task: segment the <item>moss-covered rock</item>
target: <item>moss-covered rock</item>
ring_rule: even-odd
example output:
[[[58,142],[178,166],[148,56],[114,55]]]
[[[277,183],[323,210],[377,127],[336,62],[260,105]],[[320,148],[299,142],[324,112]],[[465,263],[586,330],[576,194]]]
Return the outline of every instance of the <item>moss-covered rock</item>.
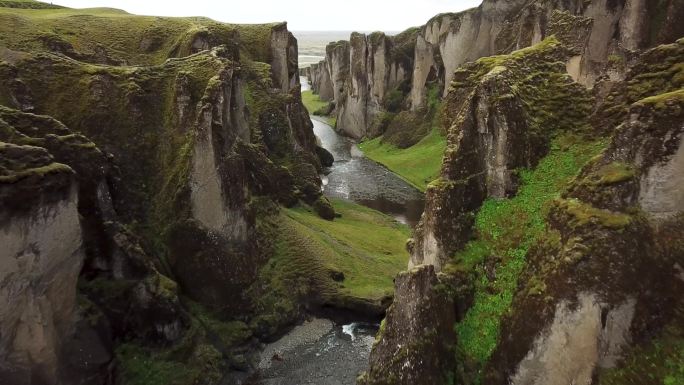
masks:
[[[605,373],[604,383],[618,383],[632,377],[634,361],[621,361],[625,351],[639,354],[648,350],[653,335],[660,335],[668,344],[678,339],[663,327],[678,318],[672,304],[677,301],[672,289],[681,284],[676,267],[681,255],[678,242],[664,248],[658,246],[673,224],[681,221],[681,198],[668,187],[668,180],[680,181],[684,176],[677,160],[682,148],[682,98],[675,92],[651,97],[629,106],[629,115],[618,128],[611,144],[601,156],[588,163],[564,195],[550,208],[547,237],[530,252],[510,313],[504,320],[501,340],[486,371],[486,384],[500,384],[526,380],[531,376],[554,382],[590,381],[598,373]],[[560,332],[569,335],[571,341],[584,341],[582,346],[566,346],[563,353],[573,364],[573,373],[561,374],[557,362],[545,360],[556,348],[553,336]],[[664,358],[651,364],[661,378],[676,376]],[[583,326],[597,324],[596,332]]]
[[[333,220],[335,217],[335,211],[332,205],[329,200],[325,196],[321,196],[312,205],[316,213],[322,218],[328,220]]]
[[[399,274],[395,280],[395,292],[397,297],[389,309],[379,332],[380,337],[374,345],[370,357],[370,369],[356,381],[362,385],[380,384],[435,384],[448,383],[454,357],[453,350],[455,335],[452,326],[456,319],[456,309],[452,299],[446,290],[440,290],[440,283],[433,266],[427,265]]]
[[[203,18],[160,18],[136,16],[112,9],[60,10],[27,10],[0,8],[1,29],[18,22],[13,34],[0,33],[4,48],[0,52],[0,104],[51,116],[64,121],[0,107],[0,139],[3,154],[0,178],[14,186],[8,197],[16,211],[35,204],[30,198],[55,183],[72,186],[78,180],[78,203],[86,255],[78,289],[104,321],[102,329],[118,345],[125,340],[136,346],[145,345],[143,353],[162,379],[177,368],[182,383],[195,383],[206,362],[209,382],[217,380],[227,361],[208,346],[211,332],[196,334],[197,326],[178,299],[183,294],[221,311],[221,320],[255,317],[245,292],[272,254],[263,240],[257,238],[259,203],[294,205],[300,197],[314,203],[321,195],[316,139],[300,97],[296,75],[296,43],[284,23],[246,26],[222,24]],[[120,356],[125,379],[132,383],[147,383],[150,373],[129,367],[126,354]],[[223,340],[223,349],[246,343],[246,338]],[[184,349],[183,357],[171,357],[169,350]],[[16,187],[24,181],[32,183],[23,193]],[[219,327],[217,322],[207,322],[207,329]]]
[[[566,49],[553,37],[535,46],[508,55],[484,58],[463,67],[457,71],[444,107],[443,125],[448,128],[447,146],[442,166],[440,183],[429,186],[426,193],[426,210],[414,237],[416,242],[412,256],[412,264],[429,263],[441,267],[453,253],[462,248],[470,238],[473,214],[487,197],[502,198],[514,194],[518,185],[516,169],[522,167],[533,167],[548,150],[551,137],[558,132],[581,132],[586,130],[591,98],[586,91],[568,76],[561,61],[567,54]]]

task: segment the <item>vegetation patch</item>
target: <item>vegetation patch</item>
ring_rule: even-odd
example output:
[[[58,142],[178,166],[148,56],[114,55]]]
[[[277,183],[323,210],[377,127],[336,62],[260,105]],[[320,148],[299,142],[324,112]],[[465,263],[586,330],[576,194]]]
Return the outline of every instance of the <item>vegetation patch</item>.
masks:
[[[259,333],[268,334],[276,330],[276,325],[294,322],[300,311],[301,304],[314,303],[353,308],[365,303],[377,307],[393,294],[393,276],[405,269],[409,257],[403,245],[409,234],[408,227],[383,214],[348,201],[332,199],[334,210],[342,216],[330,221],[320,218],[310,206],[303,206],[282,210],[277,217],[262,219],[262,226],[270,227],[274,243],[272,257],[260,273],[260,278],[252,289],[258,315],[252,327]],[[273,221],[269,225],[263,221]]]
[[[405,269],[408,259],[404,244],[409,235],[408,227],[383,214],[348,201],[334,199],[332,202],[336,212],[342,215],[333,221],[324,220],[307,207],[299,207],[285,210],[286,217],[305,227],[300,229],[305,232],[321,246],[329,250],[319,256],[326,267],[343,272],[346,278],[340,288],[341,293],[357,297],[372,299],[379,299],[393,291],[393,277],[399,272]]]
[[[501,320],[510,307],[518,282],[518,278],[525,264],[527,252],[539,239],[546,229],[545,219],[550,207],[584,164],[605,147],[605,141],[588,141],[568,133],[553,140],[550,153],[532,170],[520,170],[519,174],[522,184],[517,195],[510,199],[490,199],[485,202],[476,216],[476,239],[468,243],[463,251],[456,254],[450,264],[445,267],[445,271],[464,271],[474,273],[476,278],[474,282],[474,303],[462,321],[456,325],[458,336],[458,359],[464,365],[474,369],[476,382],[483,367],[496,347],[499,336]],[[542,285],[535,290],[544,290]]]
[[[310,115],[326,116],[328,124],[334,127],[336,118],[327,115],[331,113],[330,103],[320,99],[319,95],[314,94],[312,90],[302,91],[302,101]]]
[[[368,158],[384,165],[421,191],[425,191],[428,184],[438,177],[441,166],[442,156],[446,147],[446,139],[435,127],[431,132],[416,144],[406,149],[401,149],[389,143],[383,142],[381,137],[366,141],[360,144],[360,148]]]

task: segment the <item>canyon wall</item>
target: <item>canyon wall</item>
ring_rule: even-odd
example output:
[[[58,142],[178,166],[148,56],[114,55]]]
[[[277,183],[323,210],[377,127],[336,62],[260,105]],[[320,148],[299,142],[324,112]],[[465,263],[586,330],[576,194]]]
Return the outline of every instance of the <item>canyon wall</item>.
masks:
[[[377,136],[383,133],[377,126],[376,117],[388,109],[383,104],[402,81],[409,82],[402,90],[401,108],[416,111],[426,107],[430,88],[434,88],[440,97],[446,97],[456,69],[464,63],[488,56],[508,53],[540,42],[547,37],[559,33],[559,28],[552,28],[554,12],[566,12],[573,16],[585,18],[587,33],[578,44],[575,54],[567,59],[568,72],[581,84],[590,89],[604,75],[616,80],[622,78],[628,63],[634,59],[637,52],[657,44],[672,42],[684,33],[681,26],[675,20],[684,13],[684,6],[678,1],[666,1],[657,4],[640,0],[553,1],[545,2],[525,0],[506,1],[486,0],[479,7],[461,12],[438,15],[418,29],[411,29],[399,35],[387,37],[387,41],[402,41],[401,59],[392,55],[392,60],[378,60],[386,55],[388,44],[373,44],[374,40],[354,35],[350,41],[354,47],[345,58],[327,56],[325,60],[308,70],[314,80],[313,89],[335,104],[339,130],[355,138]],[[337,79],[345,79],[344,90],[336,92],[331,100],[328,88],[322,91],[320,85],[327,85],[332,72],[322,71],[333,66],[347,70],[343,76],[336,74]]]
[[[68,32],[73,17],[89,21],[83,26],[90,34],[55,34],[34,11],[0,14],[4,26],[19,24],[14,32],[0,31],[0,146],[2,152],[0,182],[2,244],[9,246],[0,255],[3,306],[0,348],[0,382],[16,384],[107,384],[130,375],[126,352],[115,347],[154,349],[178,346],[183,373],[217,379],[230,367],[233,346],[219,344],[207,337],[212,325],[197,323],[197,305],[221,313],[223,318],[248,320],[256,316],[249,289],[258,283],[258,272],[271,256],[268,242],[260,240],[257,218],[268,214],[253,204],[258,199],[289,206],[301,200],[312,204],[321,200],[318,151],[310,120],[302,104],[297,69],[297,43],[285,24],[244,26],[224,24],[205,19],[173,19],[140,17],[113,10],[91,16],[88,10],[67,10],[66,16],[58,15],[50,22]],[[207,365],[206,360],[196,361],[196,354],[209,354],[214,365],[210,371],[198,371],[191,365]],[[273,333],[290,321],[273,320]],[[136,48],[120,50],[120,43]],[[131,32],[120,34],[122,26]]]
[[[359,383],[384,384],[381,374],[394,367],[413,367],[412,378],[396,377],[389,383],[582,384],[634,384],[645,371],[654,375],[651,384],[678,377],[668,366],[680,359],[676,349],[657,357],[648,355],[659,346],[676,346],[681,335],[681,266],[683,254],[681,224],[683,212],[681,189],[673,187],[683,181],[681,157],[684,120],[682,113],[682,40],[637,53],[618,78],[606,73],[591,91],[584,88],[567,70],[568,59],[576,56],[587,36],[587,18],[558,12],[550,17],[548,29],[563,29],[533,47],[463,65],[455,71],[444,105],[448,137],[440,178],[428,186],[425,212],[408,245],[412,255],[408,275],[416,282],[433,282],[396,298],[389,311],[381,338],[371,353],[371,369]],[[456,332],[438,332],[442,341],[457,341],[450,352],[440,354],[429,334],[414,332],[396,319],[395,309],[412,306],[405,318],[417,317],[436,306],[429,300],[416,303],[415,294],[434,299],[446,292],[438,311],[424,323],[424,330],[444,330],[449,322]],[[597,153],[574,165],[568,156],[578,144]],[[427,264],[439,271],[431,281],[416,272]],[[553,175],[567,167],[569,173],[565,183]],[[416,348],[411,354],[401,354],[404,346]],[[441,372],[441,379],[420,380]]]

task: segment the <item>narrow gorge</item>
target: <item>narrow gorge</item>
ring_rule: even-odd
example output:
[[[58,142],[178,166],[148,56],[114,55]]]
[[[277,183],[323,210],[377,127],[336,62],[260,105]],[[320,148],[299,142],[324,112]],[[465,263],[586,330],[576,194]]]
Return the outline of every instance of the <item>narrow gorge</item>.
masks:
[[[31,0],[0,0],[0,291],[0,384],[5,385],[410,385],[684,385],[684,97],[684,0],[484,0],[475,8],[435,16],[424,24],[401,32],[343,33],[349,39],[313,44],[316,32],[291,32],[288,23],[230,24],[203,17],[141,16],[113,8],[74,8]],[[388,9],[377,21],[401,11]],[[247,9],[255,5],[214,5]]]

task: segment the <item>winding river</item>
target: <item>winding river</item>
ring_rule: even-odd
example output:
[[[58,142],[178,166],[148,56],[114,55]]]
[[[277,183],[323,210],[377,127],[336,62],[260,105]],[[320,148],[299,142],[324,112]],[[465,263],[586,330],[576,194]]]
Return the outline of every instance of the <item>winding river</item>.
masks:
[[[323,318],[315,318],[296,327],[281,339],[266,346],[261,354],[257,383],[261,385],[354,385],[359,373],[368,368],[368,357],[379,325],[362,322],[336,323]],[[315,135],[320,139],[321,145],[333,155],[335,162],[322,177],[325,196],[350,200],[385,213],[410,226],[415,226],[420,218],[424,203],[422,194],[386,168],[365,157],[353,141],[339,134],[321,118],[312,117]],[[307,78],[301,77],[302,91],[310,89]]]
[[[325,195],[329,197],[347,199],[395,217],[399,221],[414,227],[419,220],[424,206],[423,194],[383,166],[367,158],[352,140],[339,134],[321,118],[312,115],[312,122],[314,126],[314,132],[321,142],[321,146],[330,152],[335,160],[333,165],[322,178],[323,182]],[[306,78],[302,77],[302,91],[310,89]]]

